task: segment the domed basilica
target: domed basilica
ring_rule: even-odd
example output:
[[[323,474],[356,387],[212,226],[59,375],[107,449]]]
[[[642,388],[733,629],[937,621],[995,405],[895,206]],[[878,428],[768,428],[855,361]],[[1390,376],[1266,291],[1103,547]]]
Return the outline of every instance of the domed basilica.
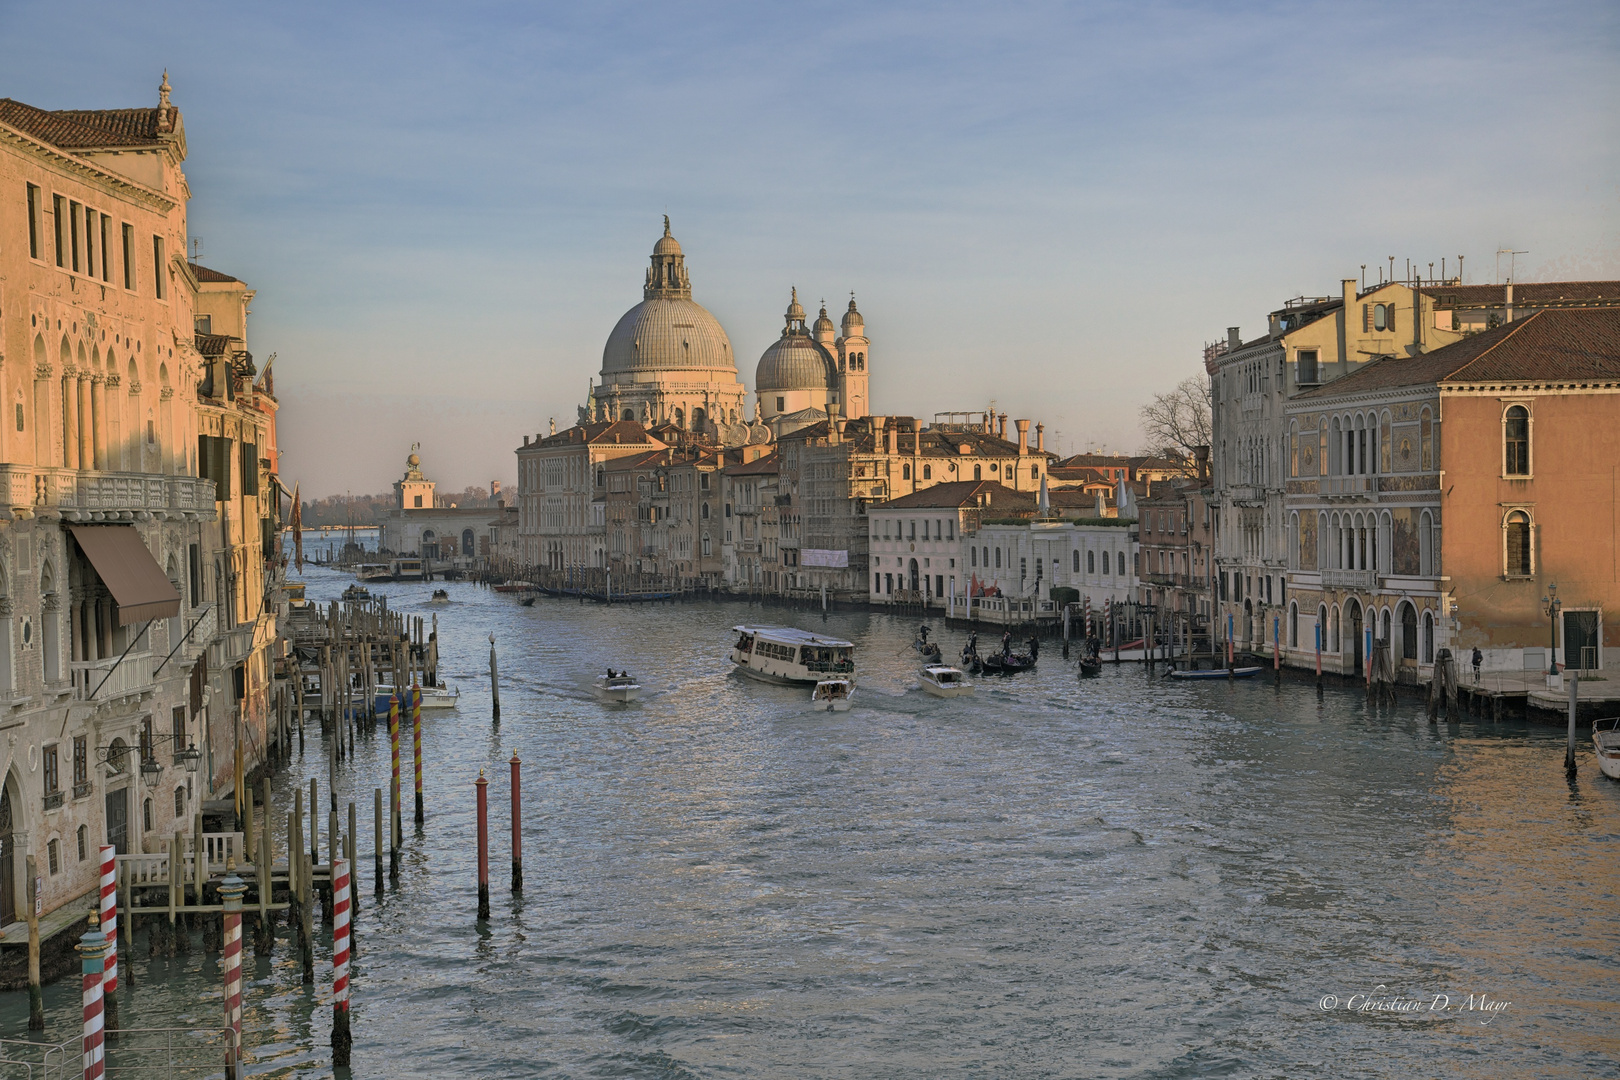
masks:
[[[809,330],[794,288],[781,337],[763,353],[756,369],[756,404],[751,424],[745,407],[746,396],[728,335],[711,313],[694,301],[682,250],[664,217],[664,232],[655,244],[645,282],[643,301],[623,314],[604,347],[600,386],[593,387],[589,403],[580,409],[580,421],[633,420],[648,428],[668,424],[728,446],[771,442],[778,435],[824,420],[833,413],[849,420],[867,415],[869,408],[867,366],[868,341],[853,296],[842,319],[842,334],[837,334],[824,306]]]

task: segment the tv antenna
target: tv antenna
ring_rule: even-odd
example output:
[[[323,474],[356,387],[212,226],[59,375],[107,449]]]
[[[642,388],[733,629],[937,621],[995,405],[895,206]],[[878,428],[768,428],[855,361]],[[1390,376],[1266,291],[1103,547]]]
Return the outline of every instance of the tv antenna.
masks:
[[[1517,254],[1528,254],[1528,250],[1497,249],[1496,254],[1496,271],[1497,283],[1501,285],[1500,260],[1501,255],[1506,254],[1510,255],[1510,265],[1509,282],[1513,281]]]
[[[191,256],[191,261],[195,263],[203,248],[203,238],[200,236],[193,236],[190,238]]]

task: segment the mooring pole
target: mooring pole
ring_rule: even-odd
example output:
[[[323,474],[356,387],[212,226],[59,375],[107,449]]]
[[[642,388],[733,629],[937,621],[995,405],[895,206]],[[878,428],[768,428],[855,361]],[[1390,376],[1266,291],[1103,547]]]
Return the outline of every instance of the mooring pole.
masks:
[[[413,683],[411,694],[411,716],[413,729],[414,779],[414,793],[415,797],[414,822],[419,827],[424,824],[422,737],[421,710],[421,687]]]
[[[106,935],[99,930],[97,912],[91,912],[88,919],[88,930],[81,937],[76,949],[81,955],[82,989],[82,1074],[85,1080],[100,1080],[104,1075],[104,1027],[103,1006],[104,994],[102,985]]]
[[[498,724],[500,717],[500,705],[498,683],[498,670],[495,646],[495,637],[493,633],[489,634],[490,647],[490,659],[489,663],[492,699],[492,721]]]
[[[28,930],[29,1030],[42,1031],[45,1027],[41,981],[41,953],[38,911],[40,904],[40,883],[35,855],[25,857],[26,889],[26,915]],[[98,965],[97,994],[98,1048],[99,1056],[100,985]],[[86,982],[86,1008],[88,1013],[89,982]]]
[[[116,847],[103,844],[100,848],[101,863],[99,915],[99,926],[106,939],[107,946],[102,983],[106,1026],[111,1031],[119,1027],[115,994],[118,983],[116,864]]]
[[[1319,617],[1315,627],[1315,670],[1316,688],[1318,696],[1322,697],[1322,646],[1323,628]]]
[[[349,1067],[352,1042],[349,1012],[349,966],[350,954],[349,931],[350,879],[349,863],[345,859],[335,858],[332,867],[333,897],[333,1015],[332,1046],[334,1067]]]
[[[384,848],[382,802],[382,788],[374,788],[374,891],[380,897],[384,892],[383,874],[383,854]]]
[[[487,789],[488,783],[482,769],[476,782],[478,881],[478,904],[477,919],[486,920],[490,917],[488,872]]]
[[[1575,775],[1577,771],[1575,751],[1578,702],[1579,672],[1574,672],[1568,680],[1568,712],[1565,769],[1567,775]]]
[[[390,865],[390,878],[398,878],[398,851],[401,840],[400,809],[399,718],[399,701],[396,693],[390,697],[389,727],[392,763],[390,798],[390,838],[389,843]]]
[[[522,892],[523,884],[521,844],[521,782],[520,778],[521,760],[515,752],[509,762],[511,774],[512,881],[511,888],[514,893]]]
[[[219,888],[223,909],[223,949],[224,1003],[228,1042],[226,1058],[226,1073],[228,1080],[240,1080],[240,1063],[242,1059],[242,976],[241,972],[242,950],[242,900],[248,886],[236,875],[234,859],[227,863],[227,872]]]

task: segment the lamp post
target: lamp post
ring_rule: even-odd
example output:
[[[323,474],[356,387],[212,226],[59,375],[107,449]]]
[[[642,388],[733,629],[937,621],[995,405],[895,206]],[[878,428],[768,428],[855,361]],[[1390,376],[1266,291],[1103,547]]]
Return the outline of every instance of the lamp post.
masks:
[[[1556,627],[1562,604],[1557,595],[1558,585],[1554,582],[1549,585],[1549,595],[1542,598],[1545,613],[1549,616],[1549,665],[1548,672],[1549,680],[1558,675],[1559,671],[1556,659]]]

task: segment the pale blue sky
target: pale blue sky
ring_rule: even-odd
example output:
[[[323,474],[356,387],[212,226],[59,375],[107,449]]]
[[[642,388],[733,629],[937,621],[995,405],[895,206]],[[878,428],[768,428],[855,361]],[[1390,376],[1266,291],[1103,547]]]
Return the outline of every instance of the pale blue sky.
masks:
[[[385,489],[418,439],[428,471],[447,488],[513,477],[520,436],[570,422],[617,316],[639,300],[644,265],[666,211],[686,252],[696,298],[722,320],[752,385],[753,361],[778,333],[790,284],[836,311],[855,289],[871,335],[874,408],[921,415],[986,406],[1045,421],[1058,449],[1136,448],[1136,406],[1199,368],[1201,346],[1235,323],[1251,333],[1289,296],[1329,293],[1364,264],[1466,258],[1470,280],[1492,281],[1497,248],[1520,248],[1519,278],[1620,277],[1620,10],[1611,3],[1469,4],[595,4],[101,4],[0,0],[0,93],[49,109],[152,104],[165,65],[187,124],[192,232],[204,239],[203,261],[257,287],[252,346],[259,358],[276,351],[286,473],[312,494]]]

